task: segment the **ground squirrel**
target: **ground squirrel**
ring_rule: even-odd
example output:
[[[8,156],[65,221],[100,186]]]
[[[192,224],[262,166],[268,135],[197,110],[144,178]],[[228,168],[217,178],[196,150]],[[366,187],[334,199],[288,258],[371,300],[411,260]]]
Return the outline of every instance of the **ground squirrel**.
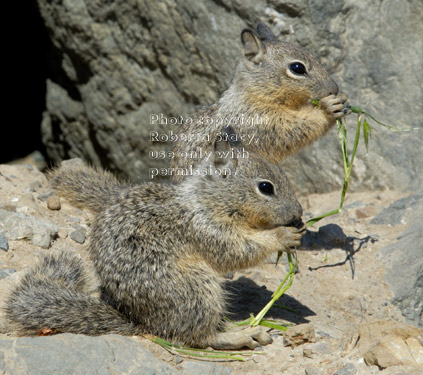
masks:
[[[51,174],[50,180],[54,189],[73,204],[91,209],[96,215],[92,225],[89,251],[101,286],[102,298],[95,298],[86,293],[88,282],[82,261],[68,252],[50,255],[28,273],[8,298],[6,312],[10,329],[22,334],[35,334],[44,326],[57,331],[95,335],[110,333],[128,335],[149,333],[178,342],[198,347],[212,347],[218,349],[252,348],[271,342],[270,335],[259,327],[238,331],[221,332],[223,317],[226,313],[226,296],[219,274],[256,265],[273,251],[288,251],[299,243],[302,210],[286,177],[278,167],[252,154],[247,158],[218,157],[218,151],[241,148],[240,142],[220,141],[215,143],[215,154],[212,161],[202,162],[201,167],[209,172],[191,176],[178,184],[152,183],[133,185],[121,183],[109,173],[95,170],[79,161],[65,164]],[[228,127],[225,134],[235,135]]]
[[[196,135],[187,141],[177,142],[175,148],[175,156],[172,160],[173,168],[186,168],[192,164],[196,165],[199,161],[200,151],[211,150],[215,136],[224,126],[231,125],[242,138],[252,137],[252,142],[245,147],[273,163],[279,163],[286,157],[320,137],[341,117],[349,113],[349,105],[346,97],[338,96],[338,87],[318,61],[307,51],[287,43],[274,40],[274,35],[266,25],[259,23],[256,31],[245,29],[241,34],[243,53],[230,86],[217,103],[196,113],[193,118],[183,124],[178,133],[186,135]],[[317,107],[312,104],[311,99],[317,99],[321,102]],[[182,179],[181,175],[175,175],[176,180]]]

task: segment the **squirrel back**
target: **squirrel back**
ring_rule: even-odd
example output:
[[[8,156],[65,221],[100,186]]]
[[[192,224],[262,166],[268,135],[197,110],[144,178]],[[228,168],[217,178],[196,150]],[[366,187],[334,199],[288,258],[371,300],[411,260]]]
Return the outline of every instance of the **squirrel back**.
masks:
[[[100,212],[112,197],[119,195],[122,190],[128,185],[119,181],[109,172],[94,168],[88,168],[81,159],[70,159],[61,163],[61,171],[59,174],[57,170],[51,170],[48,174],[51,186],[58,194],[67,199],[74,205],[81,208],[88,208],[96,213]],[[66,174],[62,172],[66,170]]]

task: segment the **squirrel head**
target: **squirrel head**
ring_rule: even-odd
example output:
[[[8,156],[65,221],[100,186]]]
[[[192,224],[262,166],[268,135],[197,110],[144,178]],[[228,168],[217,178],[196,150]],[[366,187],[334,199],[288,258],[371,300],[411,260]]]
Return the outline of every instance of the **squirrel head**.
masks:
[[[233,84],[240,85],[246,94],[245,98],[253,103],[268,103],[270,107],[275,104],[295,108],[310,102],[311,99],[320,99],[327,96],[338,93],[338,87],[315,57],[305,50],[285,42],[276,41],[273,33],[265,24],[259,23],[256,30],[244,29],[241,34],[242,50],[242,55]]]
[[[211,172],[198,178],[192,185],[192,179],[187,179],[187,183],[191,182],[197,201],[201,201],[201,207],[208,209],[209,215],[214,215],[216,221],[231,223],[256,229],[270,229],[279,226],[301,226],[302,209],[287,178],[280,168],[244,149],[241,140],[232,127],[228,126],[221,133],[215,143],[212,165],[208,162],[203,162],[202,167]]]

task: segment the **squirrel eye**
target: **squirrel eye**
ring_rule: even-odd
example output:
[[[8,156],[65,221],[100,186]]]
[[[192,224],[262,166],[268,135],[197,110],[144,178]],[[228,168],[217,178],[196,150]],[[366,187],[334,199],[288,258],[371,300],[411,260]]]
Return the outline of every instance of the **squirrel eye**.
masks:
[[[261,181],[263,182],[259,182],[258,187],[260,192],[264,194],[265,195],[274,195],[274,188],[273,184],[267,181]]]
[[[290,71],[295,74],[298,75],[304,75],[307,73],[306,68],[301,62],[294,62],[289,65],[289,67]]]

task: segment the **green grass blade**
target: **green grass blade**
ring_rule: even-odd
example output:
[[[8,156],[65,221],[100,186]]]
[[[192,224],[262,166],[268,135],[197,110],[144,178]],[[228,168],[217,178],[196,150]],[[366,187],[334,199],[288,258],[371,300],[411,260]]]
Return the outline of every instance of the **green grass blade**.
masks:
[[[338,209],[328,212],[313,218],[308,220],[305,225],[309,227],[326,217],[340,213],[341,210],[338,207]]]
[[[262,320],[259,325],[262,326],[278,330],[283,331],[287,331],[288,329],[288,327],[280,324],[276,324],[266,320]]]
[[[350,109],[352,113],[361,114],[365,114],[365,112],[362,108],[354,106],[350,106]]]
[[[341,145],[344,167],[344,173],[347,173],[349,163],[348,159],[346,137],[347,137],[347,133],[345,123],[339,119],[336,122],[338,131],[338,135]]]
[[[165,340],[158,337],[153,337],[151,340],[166,349],[166,350],[191,357],[195,357],[201,359],[219,359],[230,360],[243,361],[247,360],[246,356],[249,356],[257,354],[262,354],[263,352],[252,351],[234,352],[220,351],[204,349],[192,348],[187,347],[178,345]]]
[[[296,256],[289,253],[287,253],[290,268],[287,274],[281,283],[272,295],[272,298],[266,305],[257,315],[256,317],[252,316],[251,319],[251,326],[256,326],[261,325],[264,317],[269,310],[278,299],[289,289],[292,284],[294,276],[297,263]]]
[[[368,153],[369,145],[369,138],[371,135],[371,130],[372,130],[367,120],[367,119],[366,115],[364,118],[363,127],[363,134],[366,150],[367,154]]]
[[[357,124],[356,133],[351,157],[348,168],[348,180],[351,173],[353,163],[356,153],[360,137],[361,126],[362,122],[362,115],[360,114],[358,115]]]
[[[402,132],[415,131],[419,131],[422,129],[416,128],[398,128],[391,125],[385,124],[378,120],[373,116],[363,109],[359,107],[354,106],[350,106],[351,113],[362,114],[371,119],[378,124],[392,131],[393,132]],[[318,105],[318,101],[317,99],[317,103]]]

